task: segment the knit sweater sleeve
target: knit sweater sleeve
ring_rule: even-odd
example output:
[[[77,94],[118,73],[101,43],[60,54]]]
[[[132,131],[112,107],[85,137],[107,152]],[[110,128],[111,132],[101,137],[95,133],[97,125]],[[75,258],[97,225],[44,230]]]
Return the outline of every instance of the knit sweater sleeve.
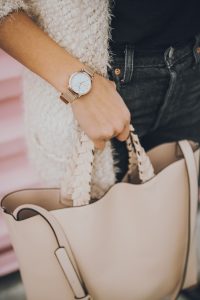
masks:
[[[27,5],[24,0],[0,0],[0,22],[8,15],[12,13],[14,11],[24,10],[25,12],[27,9]]]

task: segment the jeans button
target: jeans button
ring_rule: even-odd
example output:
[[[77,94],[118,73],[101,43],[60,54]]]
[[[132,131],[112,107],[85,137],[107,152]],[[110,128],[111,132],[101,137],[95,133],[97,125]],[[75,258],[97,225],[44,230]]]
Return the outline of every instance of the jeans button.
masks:
[[[197,47],[196,50],[197,53],[200,54],[200,47]]]
[[[115,75],[119,76],[121,74],[121,70],[119,68],[115,68],[114,73],[115,71]]]

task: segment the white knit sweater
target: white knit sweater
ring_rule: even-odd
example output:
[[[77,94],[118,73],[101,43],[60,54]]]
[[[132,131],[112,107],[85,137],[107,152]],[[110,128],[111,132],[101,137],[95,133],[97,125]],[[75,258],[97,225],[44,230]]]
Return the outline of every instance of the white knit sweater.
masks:
[[[52,86],[35,74],[28,70],[25,70],[23,76],[24,122],[28,153],[33,166],[44,182],[45,186],[54,187],[60,187],[66,191],[70,189],[71,181],[77,155],[77,147],[80,136],[80,131],[75,120],[70,106],[63,103],[59,98],[59,93]],[[111,9],[109,0],[38,0],[0,0],[0,21],[14,10],[22,9],[26,11],[41,28],[60,45],[82,62],[87,64],[103,75],[107,76],[107,67],[112,59],[108,42],[111,37],[110,25],[111,15]],[[116,168],[111,143],[108,141],[104,150],[95,152],[95,157],[92,176],[92,197],[99,198],[115,182]]]

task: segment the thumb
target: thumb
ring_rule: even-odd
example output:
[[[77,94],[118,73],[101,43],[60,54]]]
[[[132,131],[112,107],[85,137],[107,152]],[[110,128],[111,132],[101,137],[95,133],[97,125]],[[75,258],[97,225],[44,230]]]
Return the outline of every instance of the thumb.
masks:
[[[97,141],[93,141],[96,149],[101,150],[103,150],[105,147],[106,142],[102,140],[97,140],[99,141],[95,140]]]

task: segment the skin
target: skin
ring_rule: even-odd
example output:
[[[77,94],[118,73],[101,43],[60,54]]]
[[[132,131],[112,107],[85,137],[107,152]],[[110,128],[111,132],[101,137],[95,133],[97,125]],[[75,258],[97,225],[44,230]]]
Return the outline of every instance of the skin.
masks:
[[[60,92],[65,92],[69,77],[74,72],[79,71],[85,65],[61,47],[52,39],[23,12],[20,12],[14,12],[5,18],[0,25],[0,47],[9,54],[29,69],[51,84],[54,88]],[[105,141],[110,139],[114,136],[121,141],[125,141],[129,135],[130,113],[122,98],[116,90],[115,83],[100,75],[95,72],[91,91],[87,94],[81,97],[73,103],[67,105],[72,105],[73,112],[81,127],[94,143],[96,148],[103,149],[105,145]]]

